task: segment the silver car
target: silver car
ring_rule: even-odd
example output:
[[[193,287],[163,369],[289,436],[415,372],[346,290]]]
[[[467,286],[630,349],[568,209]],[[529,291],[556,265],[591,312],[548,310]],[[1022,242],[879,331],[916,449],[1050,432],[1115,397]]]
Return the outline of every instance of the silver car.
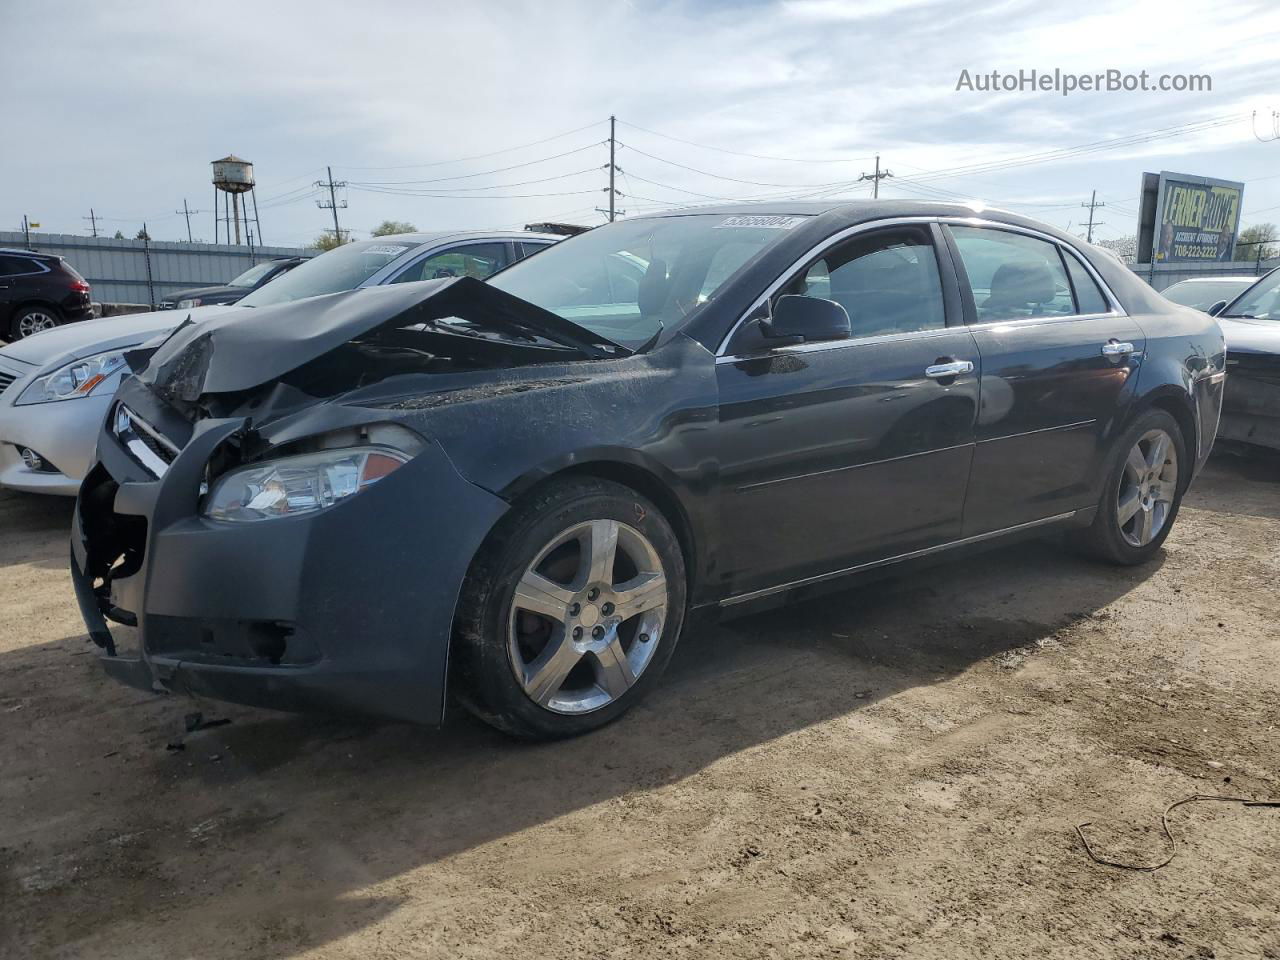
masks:
[[[0,486],[23,491],[74,496],[92,462],[98,433],[114,394],[127,369],[125,352],[177,327],[189,318],[196,323],[220,313],[288,302],[369,286],[463,275],[482,278],[563,238],[558,236],[517,231],[400,234],[347,244],[323,254],[262,286],[234,304],[93,320],[44,332],[0,349]]]

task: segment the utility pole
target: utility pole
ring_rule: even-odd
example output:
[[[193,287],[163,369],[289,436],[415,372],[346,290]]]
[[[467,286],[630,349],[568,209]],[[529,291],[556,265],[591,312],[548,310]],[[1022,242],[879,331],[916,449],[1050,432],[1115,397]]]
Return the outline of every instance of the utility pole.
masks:
[[[23,219],[23,229],[26,249],[32,250],[30,235],[31,224],[27,215],[24,214]],[[39,227],[38,222],[35,226]]]
[[[338,245],[343,243],[339,224],[338,213],[339,206],[346,208],[348,203],[344,200],[340,205],[336,198],[336,189],[348,186],[345,181],[337,182],[333,180],[331,167],[326,166],[328,181],[316,181],[315,186],[328,189],[331,200],[327,203],[322,200],[317,200],[317,205],[322,209],[332,209],[333,215],[335,238]]]
[[[1095,225],[1100,226],[1104,223],[1100,221],[1095,224],[1094,217],[1094,209],[1106,206],[1105,202],[1100,202],[1096,201],[1096,188],[1091,195],[1091,201],[1086,203],[1082,203],[1081,206],[1089,209],[1089,219],[1087,229],[1087,242],[1092,243],[1092,235]]]
[[[609,202],[608,209],[596,208],[597,212],[607,215],[609,222],[614,222],[618,214],[625,215],[626,211],[618,209],[616,203],[616,198],[621,195],[616,188],[616,174],[621,172],[616,163],[616,117],[611,114],[610,118],[609,155],[609,184],[606,190],[609,195]]]
[[[91,223],[91,231],[94,238],[98,237],[98,234],[96,224],[96,215],[94,210],[92,207],[88,217],[83,217],[80,219],[88,219]]]
[[[894,175],[887,168],[882,172],[880,168],[880,157],[878,153],[875,157],[875,170],[874,174],[863,174],[858,178],[858,182],[870,180],[873,184],[873,198],[878,198],[878,190],[880,180],[893,177]]]
[[[192,237],[190,218],[192,214],[197,214],[201,211],[195,210],[189,210],[187,202],[184,197],[183,204],[183,209],[174,213],[180,213],[184,215],[186,222],[189,243],[193,242]]]

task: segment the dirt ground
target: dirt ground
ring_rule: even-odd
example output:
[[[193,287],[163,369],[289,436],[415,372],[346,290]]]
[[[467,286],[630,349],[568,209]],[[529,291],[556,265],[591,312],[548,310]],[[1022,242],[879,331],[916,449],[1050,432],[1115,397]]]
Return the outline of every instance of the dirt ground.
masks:
[[[1046,542],[1014,546],[967,561],[695,632],[686,637],[659,692],[616,725],[584,739],[540,747],[513,743],[457,712],[442,732],[200,705],[232,724],[184,735],[191,700],[141,695],[103,678],[82,632],[65,569],[68,502],[0,495],[0,957],[184,958],[777,957],[1280,958],[1280,809],[1198,803],[1170,815],[1182,849],[1172,865],[1154,874],[1110,870],[1087,860],[1072,826],[1085,820],[1100,855],[1150,862],[1166,853],[1158,818],[1166,803],[1193,793],[1280,797],[1280,470],[1275,463],[1217,457],[1195,486],[1161,558],[1139,571],[1097,567]]]

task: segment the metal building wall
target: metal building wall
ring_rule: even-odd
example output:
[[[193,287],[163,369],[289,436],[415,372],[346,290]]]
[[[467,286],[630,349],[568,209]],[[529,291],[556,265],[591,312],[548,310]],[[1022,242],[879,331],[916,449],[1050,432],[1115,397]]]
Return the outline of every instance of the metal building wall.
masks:
[[[31,246],[35,251],[61,256],[92,285],[92,299],[104,303],[146,304],[154,307],[175,293],[193,287],[224,284],[255,263],[274,258],[317,254],[315,249],[176,242],[162,242],[55,234],[31,233]],[[27,239],[21,231],[0,231],[0,247],[23,248]],[[150,260],[150,280],[148,272],[148,256]]]

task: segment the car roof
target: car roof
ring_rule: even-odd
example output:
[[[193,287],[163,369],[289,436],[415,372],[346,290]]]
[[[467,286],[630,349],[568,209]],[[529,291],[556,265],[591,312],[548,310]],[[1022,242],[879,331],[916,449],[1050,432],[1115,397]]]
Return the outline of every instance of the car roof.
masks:
[[[62,259],[58,255],[34,251],[21,248],[10,248],[0,247],[0,255],[14,255],[44,259]]]
[[[469,231],[452,231],[418,232],[388,235],[370,238],[374,240],[392,240],[407,241],[422,244],[446,241],[474,239],[491,239],[495,238],[515,240],[528,239],[558,241],[566,238],[561,236],[520,230],[471,230]]]
[[[1252,283],[1259,278],[1255,276],[1220,276],[1216,277],[1197,277],[1187,278],[1177,281],[1174,286],[1182,284],[1199,283],[1234,282],[1242,282]]]

